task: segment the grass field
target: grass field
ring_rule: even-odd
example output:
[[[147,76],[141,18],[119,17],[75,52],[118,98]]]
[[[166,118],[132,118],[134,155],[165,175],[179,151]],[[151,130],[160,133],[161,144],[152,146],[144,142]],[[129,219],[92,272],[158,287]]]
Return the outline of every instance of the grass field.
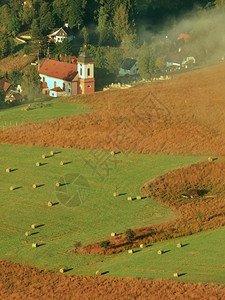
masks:
[[[91,152],[79,150],[63,149],[58,149],[55,155],[42,160],[42,154],[49,154],[51,149],[47,148],[0,145],[0,160],[1,164],[0,173],[0,207],[0,217],[1,221],[0,230],[0,258],[16,262],[20,262],[57,271],[60,266],[64,265],[73,268],[69,274],[94,274],[96,269],[95,261],[106,260],[106,270],[111,261],[111,257],[84,255],[79,255],[67,252],[73,248],[74,241],[79,241],[84,245],[103,239],[109,238],[111,232],[124,232],[124,230],[167,221],[176,217],[172,211],[150,199],[143,199],[139,201],[127,201],[127,195],[137,196],[143,184],[151,178],[175,168],[206,159],[202,156],[185,156],[122,154],[112,156],[104,152]],[[148,273],[146,268],[144,275],[149,278],[168,277],[170,269],[164,273]],[[139,276],[141,267],[136,270],[121,271],[122,276]],[[32,241],[43,245],[35,249],[31,248]],[[115,190],[124,195],[115,198],[111,195]],[[77,178],[77,174],[81,174],[79,185],[80,190],[74,182]],[[24,233],[29,230],[33,232],[32,236],[26,238]],[[31,224],[43,225],[34,230],[30,229]],[[66,184],[58,188],[54,184],[59,181]],[[48,201],[52,201],[55,205],[51,207],[46,206]],[[31,188],[34,183],[42,185],[36,189]],[[8,190],[11,185],[19,188],[13,191]],[[6,173],[5,168],[12,168],[14,172]],[[37,160],[43,162],[42,166],[36,167]],[[115,268],[112,267],[112,273],[109,269],[109,275],[115,274]],[[151,247],[142,251],[148,255]],[[59,165],[62,160],[68,163],[63,166]],[[166,260],[170,253],[161,258]],[[184,247],[185,251],[191,249],[188,247]],[[141,251],[140,260],[143,255]]]
[[[44,120],[59,118],[59,117],[73,115],[83,113],[90,111],[86,105],[86,107],[82,104],[76,104],[60,103],[60,99],[55,99],[50,101],[41,103],[39,102],[31,104],[31,110],[27,111],[21,111],[28,104],[21,106],[13,107],[9,109],[0,110],[0,129],[2,128],[20,125],[20,124],[24,124],[29,122],[33,122],[46,121]]]

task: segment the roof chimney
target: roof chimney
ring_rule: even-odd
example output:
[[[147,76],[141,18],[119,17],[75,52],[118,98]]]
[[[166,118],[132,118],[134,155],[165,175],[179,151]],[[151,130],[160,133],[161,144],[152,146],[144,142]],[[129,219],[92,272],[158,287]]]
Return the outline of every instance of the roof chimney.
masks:
[[[65,27],[69,28],[67,27],[69,27],[68,23],[65,23]]]

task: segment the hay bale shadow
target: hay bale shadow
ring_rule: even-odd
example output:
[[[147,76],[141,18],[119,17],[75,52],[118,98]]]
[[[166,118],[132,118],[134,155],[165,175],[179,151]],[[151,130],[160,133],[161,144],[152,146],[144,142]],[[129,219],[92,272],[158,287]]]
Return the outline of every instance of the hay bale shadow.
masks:
[[[40,232],[33,232],[32,231],[31,236],[34,235],[38,234]]]
[[[38,188],[45,186],[45,184],[38,184],[37,187]]]
[[[65,186],[71,184],[68,182],[64,183],[61,183],[61,186]]]
[[[55,206],[59,204],[59,202],[56,202],[51,204],[53,205],[51,206]]]
[[[35,227],[37,228],[44,227],[46,225],[44,224],[40,224]]]
[[[118,197],[119,196],[123,196],[128,194],[126,193],[119,193]]]
[[[133,254],[134,252],[134,254],[140,252],[141,250],[139,248],[138,250],[134,250]]]
[[[62,153],[61,151],[57,151],[53,153],[56,155]]]
[[[180,276],[179,277],[185,276],[187,273],[182,273],[178,275]]]
[[[49,164],[45,162],[43,163],[41,163],[40,166],[43,166]]]
[[[64,273],[66,273],[74,269],[72,268],[66,268],[64,271]]]
[[[13,168],[15,169],[11,169],[11,172],[17,171],[19,169],[17,168]]]
[[[165,254],[169,252],[171,252],[171,250],[163,250],[163,254]]]
[[[15,187],[14,190],[17,190],[22,188],[22,186],[17,186],[19,187]]]
[[[184,243],[186,244],[182,244],[182,248],[187,246],[191,244],[189,243]]]
[[[39,244],[37,246],[38,248],[43,246],[47,244],[44,243]]]
[[[102,272],[101,275],[104,275],[109,273],[109,271],[104,271],[106,272]]]
[[[71,164],[73,162],[71,161],[67,161],[69,162],[64,162],[64,165]]]

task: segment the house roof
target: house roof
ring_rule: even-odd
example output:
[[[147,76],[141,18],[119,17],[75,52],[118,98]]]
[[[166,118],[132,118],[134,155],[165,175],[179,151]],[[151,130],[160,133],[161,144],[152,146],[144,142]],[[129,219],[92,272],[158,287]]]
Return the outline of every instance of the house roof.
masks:
[[[52,37],[57,35],[60,35],[60,31],[63,30],[66,34],[68,36],[72,36],[73,34],[73,32],[69,26],[65,25],[61,27],[62,28],[57,29],[52,33],[47,36]]]
[[[59,87],[56,87],[50,90],[51,91],[60,92],[64,91]]]
[[[89,63],[93,62],[93,60],[90,54],[86,51],[85,51],[81,53],[78,58],[78,61],[82,63]]]
[[[121,68],[125,70],[130,70],[137,61],[135,59],[131,58],[127,58],[125,59],[124,59],[121,65]]]
[[[64,25],[62,28],[67,34],[69,36],[73,35],[73,32],[69,26]]]
[[[71,61],[72,63],[76,63],[77,61],[77,57],[75,56],[71,56]],[[65,56],[64,56],[62,57],[61,57],[60,61],[65,62]],[[67,56],[67,62],[69,62],[69,56]],[[50,58],[53,60],[55,60],[55,58]]]
[[[4,90],[2,91],[7,92],[11,85],[10,81],[4,77],[3,77],[1,78],[0,79],[0,90]]]
[[[57,61],[53,59],[47,60],[46,58],[39,69],[39,74],[45,75],[51,77],[61,79],[67,81],[72,81],[75,77],[77,74],[77,64],[72,64],[64,62],[58,61]]]

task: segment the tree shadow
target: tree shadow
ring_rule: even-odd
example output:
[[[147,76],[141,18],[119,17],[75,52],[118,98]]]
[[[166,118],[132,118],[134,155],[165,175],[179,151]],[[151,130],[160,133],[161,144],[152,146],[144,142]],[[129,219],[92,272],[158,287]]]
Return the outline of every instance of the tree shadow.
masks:
[[[109,271],[104,271],[106,272],[101,273],[101,275],[104,275],[109,273]]]

